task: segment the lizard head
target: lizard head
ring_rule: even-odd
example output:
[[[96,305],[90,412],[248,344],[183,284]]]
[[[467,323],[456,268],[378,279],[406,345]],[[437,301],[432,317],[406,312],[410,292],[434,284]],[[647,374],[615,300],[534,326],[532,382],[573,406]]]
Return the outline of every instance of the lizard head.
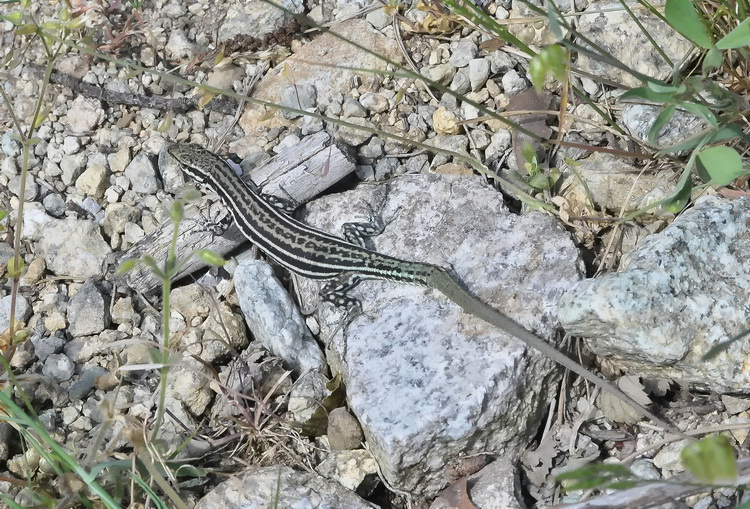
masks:
[[[192,179],[199,183],[205,182],[208,174],[213,166],[218,163],[223,164],[220,158],[211,152],[197,144],[185,144],[178,143],[170,145],[166,149],[167,159],[179,165],[180,169]]]

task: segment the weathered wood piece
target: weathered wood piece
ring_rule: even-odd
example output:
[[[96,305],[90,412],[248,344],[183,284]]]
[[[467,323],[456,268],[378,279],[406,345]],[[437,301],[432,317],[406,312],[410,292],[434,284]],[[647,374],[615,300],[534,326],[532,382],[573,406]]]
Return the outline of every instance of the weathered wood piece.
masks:
[[[299,204],[305,203],[336,183],[356,169],[354,163],[336,145],[329,145],[330,136],[323,131],[302,139],[298,144],[283,151],[249,173],[244,179],[250,179],[262,188],[263,193],[275,196]],[[178,278],[203,268],[205,264],[197,256],[189,256],[197,249],[209,249],[215,253],[224,256],[246,240],[233,224],[219,237],[206,225],[218,221],[229,214],[218,201],[211,206],[206,198],[202,198],[198,206],[190,205],[186,207],[185,218],[181,224],[176,249],[176,257],[181,260],[190,257],[180,272]],[[174,225],[168,221],[118,256],[116,266],[126,260],[139,258],[144,255],[152,256],[160,266],[168,255]],[[159,288],[160,282],[149,268],[139,263],[135,269],[119,277],[120,283],[144,294],[148,294]]]

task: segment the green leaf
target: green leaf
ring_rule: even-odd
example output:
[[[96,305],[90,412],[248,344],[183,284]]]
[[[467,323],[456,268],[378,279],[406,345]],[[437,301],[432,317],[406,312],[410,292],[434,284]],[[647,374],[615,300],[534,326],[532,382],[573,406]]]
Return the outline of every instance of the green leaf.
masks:
[[[659,114],[654,121],[654,122],[648,133],[648,141],[652,146],[656,144],[656,138],[661,131],[669,122],[672,118],[676,110],[676,105],[672,104],[665,107]]]
[[[199,249],[194,252],[201,258],[201,260],[206,263],[210,265],[219,267],[223,266],[227,262],[221,256],[209,250],[205,249]]]
[[[142,263],[146,264],[153,272],[155,275],[161,279],[164,279],[165,277],[164,273],[160,269],[155,260],[152,256],[148,255],[144,255],[141,259]]]
[[[60,29],[62,25],[59,21],[52,20],[48,20],[48,21],[43,22],[42,26],[44,30],[51,31],[55,31]]]
[[[559,81],[563,81],[565,77],[566,58],[563,48],[559,45],[555,44],[544,48],[536,55],[532,58],[529,64],[529,73],[532,83],[537,91],[541,91],[544,85],[547,75],[551,75]]]
[[[628,468],[621,464],[591,464],[556,476],[557,481],[575,481],[565,485],[566,491],[585,490],[613,485],[621,485],[627,480],[638,480]]]
[[[743,22],[721,39],[715,46],[719,49],[731,49],[738,48],[750,45],[750,18],[746,18]]]
[[[706,144],[715,143],[742,136],[743,140],[745,136],[742,131],[741,127],[735,124],[731,124],[721,128],[714,132],[703,132],[698,135],[678,143],[665,148],[656,153],[657,156],[669,153],[678,152],[692,149],[702,144]]]
[[[680,107],[691,113],[696,116],[704,119],[711,124],[711,127],[718,128],[718,121],[715,115],[707,106],[695,103],[688,102],[680,103]]]
[[[640,87],[629,90],[620,96],[620,100],[631,99],[640,99],[657,103],[670,103],[675,101],[675,96],[674,92],[669,93],[657,92],[647,87]]]
[[[683,172],[679,182],[675,187],[675,192],[661,204],[662,208],[667,211],[675,214],[680,212],[686,205],[690,197],[692,189],[691,173],[687,167]]]
[[[738,152],[732,148],[724,146],[716,146],[705,149],[697,155],[696,163],[710,178],[709,184],[723,186],[728,185],[739,177],[748,173],[743,167],[741,158]]]
[[[537,163],[537,155],[535,149],[529,141],[524,140],[521,151],[524,159],[526,162],[531,163],[535,166]]]
[[[41,126],[47,118],[51,110],[51,106],[47,106],[41,111],[39,113],[34,119],[33,124],[34,128],[37,128]]]
[[[116,271],[117,275],[122,275],[134,269],[140,260],[136,259],[129,259],[122,262]]]
[[[171,127],[173,123],[174,115],[174,111],[170,109],[167,113],[165,117],[156,130],[161,133],[166,133]]]
[[[658,82],[649,82],[646,84],[646,88],[660,94],[665,94],[676,95],[684,93],[687,89],[687,86],[684,84],[676,85],[666,84]]]
[[[737,476],[737,467],[733,449],[728,438],[723,435],[712,435],[687,445],[681,450],[681,459],[683,464],[698,480],[708,483],[714,483],[724,481],[734,481]]]
[[[704,76],[713,70],[719,68],[722,64],[723,58],[723,54],[720,50],[715,47],[711,47],[708,51],[704,57],[702,65],[702,72]]]
[[[12,342],[13,345],[19,344],[28,340],[30,336],[30,333],[28,329],[21,329],[16,331],[13,337]]]
[[[18,256],[12,256],[7,263],[7,269],[8,277],[12,278],[16,278],[21,276],[23,272],[24,267],[24,263],[23,259]]]
[[[23,14],[19,11],[15,11],[10,13],[6,15],[0,15],[0,19],[8,21],[14,25],[18,26],[23,18]]]
[[[37,29],[36,25],[32,23],[28,24],[27,24],[20,26],[16,29],[15,34],[16,35],[29,35],[35,33]]]
[[[179,223],[184,217],[184,207],[183,203],[179,200],[174,200],[170,208],[169,213],[171,220],[175,223]]]
[[[665,8],[665,16],[669,24],[676,30],[686,38],[701,47],[707,49],[712,46],[712,41],[704,23],[703,17],[698,12],[692,0],[667,0]]]

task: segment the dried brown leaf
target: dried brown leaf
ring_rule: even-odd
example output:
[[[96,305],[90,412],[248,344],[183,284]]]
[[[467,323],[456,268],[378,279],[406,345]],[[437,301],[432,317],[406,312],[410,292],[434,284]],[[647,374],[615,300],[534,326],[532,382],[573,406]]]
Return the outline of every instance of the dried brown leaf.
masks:
[[[628,404],[622,401],[618,398],[608,393],[604,393],[599,396],[599,406],[605,417],[611,421],[629,424],[634,424],[640,421],[642,416],[638,411]],[[617,386],[624,392],[638,403],[644,406],[648,406],[651,402],[637,376],[625,376],[617,380]]]

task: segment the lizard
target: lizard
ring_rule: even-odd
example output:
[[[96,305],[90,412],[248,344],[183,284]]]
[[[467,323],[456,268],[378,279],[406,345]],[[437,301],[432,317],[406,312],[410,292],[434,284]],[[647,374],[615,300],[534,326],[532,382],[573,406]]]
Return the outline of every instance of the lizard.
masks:
[[[259,192],[249,187],[221,157],[197,144],[176,143],[165,148],[168,159],[176,163],[188,177],[217,195],[244,236],[275,262],[293,272],[307,278],[329,281],[320,292],[323,300],[340,307],[351,308],[359,303],[346,293],[365,279],[379,279],[425,286],[438,291],[469,314],[477,317],[520,340],[601,389],[615,396],[670,432],[686,437],[679,429],[654,414],[608,381],[595,375],[559,350],[512,319],[469,293],[458,279],[445,268],[432,264],[405,260],[369,250],[352,235],[346,235],[346,240],[317,229],[297,220]]]

